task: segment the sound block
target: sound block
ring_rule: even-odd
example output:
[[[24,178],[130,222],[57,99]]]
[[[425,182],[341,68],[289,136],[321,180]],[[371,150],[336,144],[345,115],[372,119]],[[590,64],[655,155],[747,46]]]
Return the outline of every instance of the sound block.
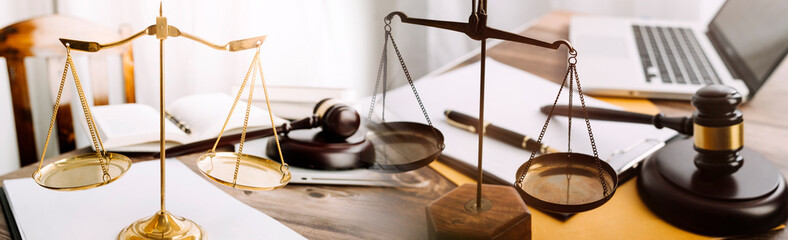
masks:
[[[365,138],[363,131],[359,131],[346,139],[339,138],[322,132],[319,128],[311,129],[292,130],[288,134],[281,136],[279,140],[283,156],[288,164],[299,167],[311,169],[334,170],[365,168],[372,166],[375,160],[375,150],[373,144]],[[268,142],[266,149],[266,154],[271,158],[278,161],[279,157],[275,140],[272,137]]]
[[[788,194],[784,177],[774,165],[761,155],[744,147],[740,152],[744,159],[742,167],[732,174],[724,176],[715,176],[701,173],[693,163],[695,155],[692,138],[684,138],[671,141],[652,157],[644,162],[638,182],[638,192],[644,203],[659,217],[672,224],[687,231],[710,236],[727,236],[765,232],[785,222],[788,217]]]
[[[531,239],[531,216],[523,200],[512,186],[494,185],[483,184],[482,212],[477,211],[475,207],[476,197],[476,184],[464,184],[442,196],[428,205],[426,210],[430,239]]]

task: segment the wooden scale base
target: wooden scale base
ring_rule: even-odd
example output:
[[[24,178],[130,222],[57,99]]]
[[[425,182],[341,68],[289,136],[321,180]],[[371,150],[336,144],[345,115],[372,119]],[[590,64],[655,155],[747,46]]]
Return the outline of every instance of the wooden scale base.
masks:
[[[785,179],[773,164],[761,155],[745,147],[740,152],[744,159],[744,165],[731,175],[720,177],[711,177],[703,175],[695,166],[692,159],[695,155],[692,137],[670,141],[665,147],[644,163],[638,182],[638,191],[645,204],[657,215],[669,223],[688,231],[711,236],[727,236],[765,232],[785,222],[788,217],[788,193]]]
[[[475,206],[476,200],[476,184],[464,184],[449,192],[427,206],[427,216],[430,239],[531,239],[531,216],[523,200],[512,186],[495,185],[483,184],[482,210],[478,211]]]

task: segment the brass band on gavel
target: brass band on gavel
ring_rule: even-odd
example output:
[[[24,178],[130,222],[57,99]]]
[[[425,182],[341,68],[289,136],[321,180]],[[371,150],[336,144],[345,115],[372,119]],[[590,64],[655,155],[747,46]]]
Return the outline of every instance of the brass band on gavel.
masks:
[[[695,147],[706,150],[716,151],[737,150],[743,146],[743,123],[740,123],[723,127],[709,127],[700,125],[696,123],[694,125]]]

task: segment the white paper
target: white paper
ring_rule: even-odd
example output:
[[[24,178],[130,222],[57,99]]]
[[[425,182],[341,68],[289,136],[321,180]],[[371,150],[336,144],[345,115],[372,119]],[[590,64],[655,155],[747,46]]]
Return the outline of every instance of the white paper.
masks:
[[[88,190],[68,192],[50,190],[39,186],[30,178],[4,180],[4,187],[22,237],[29,240],[70,239],[116,239],[120,231],[138,219],[149,217],[159,210],[160,196],[159,161],[147,161],[133,164],[126,174],[114,182],[101,187]],[[167,181],[166,191],[167,209],[174,214],[193,220],[205,230],[210,239],[305,239],[299,234],[272,218],[232,197],[216,187],[177,160],[171,159],[166,161]]]
[[[485,121],[536,139],[539,135],[547,116],[539,111],[542,105],[552,105],[560,86],[542,78],[488,58],[486,63],[485,110]],[[477,135],[448,124],[443,110],[452,110],[478,117],[479,107],[479,76],[480,62],[466,66],[429,79],[422,79],[414,83],[435,127],[443,133],[446,146],[442,154],[456,158],[473,166],[477,166]],[[607,160],[615,153],[642,142],[647,138],[664,141],[676,135],[675,131],[665,129],[659,130],[649,125],[590,120],[600,159]],[[486,137],[483,146],[483,166],[484,170],[502,179],[514,182],[517,169],[529,159],[531,152]],[[404,120],[426,123],[425,119],[410,87],[404,86],[387,92],[386,121]],[[555,117],[549,124],[543,142],[554,148],[563,151],[567,150],[568,121],[566,117]],[[583,116],[574,116],[572,123],[572,151],[592,155],[590,140]],[[586,105],[620,110],[619,107],[585,96]],[[564,87],[558,104],[568,104],[568,87]],[[574,91],[574,106],[580,106],[579,94]],[[362,106],[363,112],[368,112],[369,102]],[[579,72],[582,82],[582,68]],[[376,108],[382,106],[378,101]]]

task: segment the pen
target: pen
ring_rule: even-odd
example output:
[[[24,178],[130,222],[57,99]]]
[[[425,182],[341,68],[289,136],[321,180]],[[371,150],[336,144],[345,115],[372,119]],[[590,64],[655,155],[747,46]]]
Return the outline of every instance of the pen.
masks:
[[[485,121],[483,127],[482,131],[484,134],[508,144],[527,150],[540,153],[541,154],[558,152],[559,151],[544,144],[540,144],[535,140],[519,133],[496,126]],[[445,110],[444,114],[447,118],[448,123],[453,126],[475,133],[477,133],[478,119],[465,114],[450,110]]]
[[[190,129],[184,122],[179,120],[172,115],[167,111],[165,111],[165,117],[172,122],[177,125],[178,129],[179,128],[187,134],[191,134],[191,130]]]

